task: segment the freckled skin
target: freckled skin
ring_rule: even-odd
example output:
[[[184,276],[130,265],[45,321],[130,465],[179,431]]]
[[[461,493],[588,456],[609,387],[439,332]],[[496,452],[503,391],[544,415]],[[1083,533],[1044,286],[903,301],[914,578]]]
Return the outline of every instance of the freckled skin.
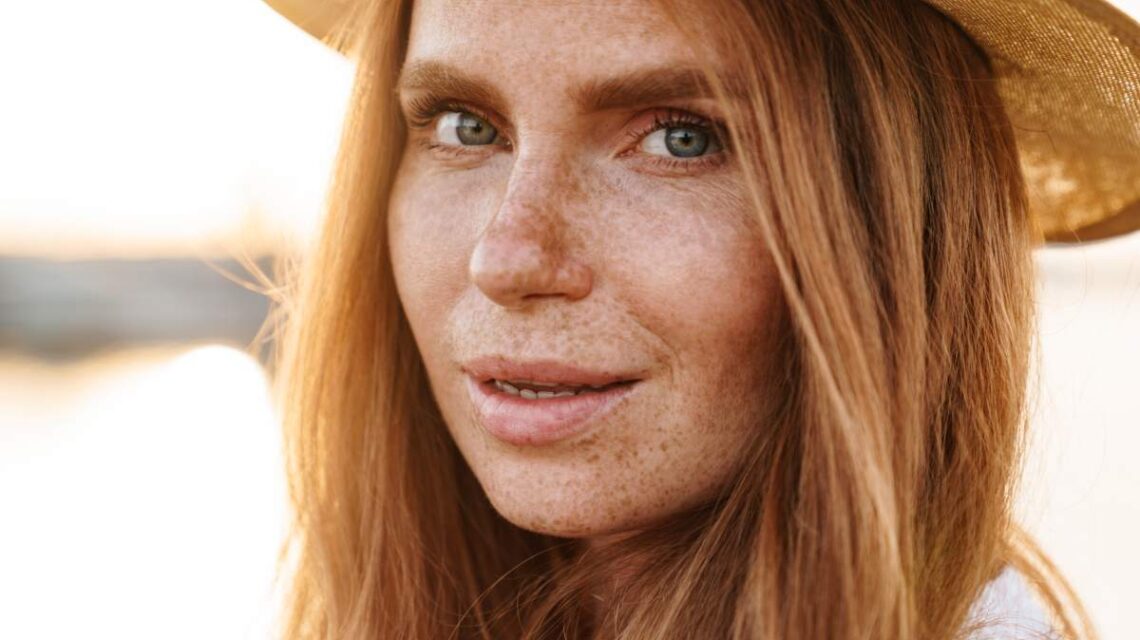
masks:
[[[763,417],[771,399],[775,328],[783,307],[775,271],[746,206],[742,176],[732,162],[690,174],[665,174],[648,168],[654,156],[641,152],[636,158],[618,153],[639,147],[626,123],[656,107],[673,106],[715,117],[715,104],[702,98],[679,105],[648,105],[602,113],[580,113],[567,96],[583,82],[668,63],[695,65],[698,55],[651,4],[641,1],[596,0],[571,3],[508,2],[504,0],[425,0],[415,3],[407,61],[434,59],[469,69],[496,86],[508,104],[512,146],[456,162],[411,142],[404,153],[389,207],[390,242],[399,294],[430,376],[431,388],[454,440],[497,510],[516,525],[554,535],[594,538],[639,529],[706,500],[727,481],[749,434],[766,428]],[[478,424],[459,364],[468,358],[490,353],[525,359],[558,359],[590,368],[642,372],[640,388],[595,427],[577,437],[544,446],[515,446],[495,439]]]

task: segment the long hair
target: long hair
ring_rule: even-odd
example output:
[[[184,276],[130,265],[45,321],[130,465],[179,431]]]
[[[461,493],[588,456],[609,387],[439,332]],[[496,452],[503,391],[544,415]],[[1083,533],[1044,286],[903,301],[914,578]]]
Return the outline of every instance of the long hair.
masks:
[[[1010,517],[1026,432],[1035,330],[1031,249],[1036,245],[1014,138],[984,53],[951,20],[915,0],[722,1],[698,4],[723,46],[737,55],[745,103],[727,101],[725,81],[709,71],[708,82],[726,105],[732,147],[782,284],[786,315],[777,420],[759,427],[731,481],[713,501],[603,550],[517,528],[497,514],[447,433],[394,285],[385,211],[406,135],[393,90],[407,44],[411,2],[362,0],[351,22],[358,67],[320,240],[296,278],[280,365],[290,493],[295,519],[284,562],[289,587],[283,633],[288,638],[528,638],[947,639],[967,636],[969,607],[1004,565],[1014,565],[1039,590],[1065,637],[1093,638],[1091,625],[1066,583]],[[630,553],[646,559],[601,607],[597,599],[599,580]],[[661,2],[676,19],[693,6],[682,2]]]

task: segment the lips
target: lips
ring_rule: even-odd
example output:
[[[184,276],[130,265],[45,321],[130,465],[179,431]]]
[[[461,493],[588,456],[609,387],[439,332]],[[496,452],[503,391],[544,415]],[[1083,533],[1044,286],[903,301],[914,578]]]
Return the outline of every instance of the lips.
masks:
[[[502,358],[485,358],[467,362],[463,367],[467,386],[480,424],[493,436],[508,443],[521,446],[539,446],[551,444],[581,434],[597,424],[640,387],[641,379],[638,374],[585,368],[554,361],[512,361]]]
[[[496,380],[505,381],[533,381],[572,387],[590,386],[599,387],[618,382],[636,380],[641,377],[638,373],[606,370],[601,368],[586,368],[552,360],[530,361],[515,361],[499,357],[485,357],[470,361],[463,365],[463,370],[477,380],[482,381]]]

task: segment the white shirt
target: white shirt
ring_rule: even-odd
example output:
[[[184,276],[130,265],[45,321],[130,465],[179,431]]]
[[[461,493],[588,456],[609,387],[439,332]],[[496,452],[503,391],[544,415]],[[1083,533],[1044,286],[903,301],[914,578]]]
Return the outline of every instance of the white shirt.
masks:
[[[1021,574],[1008,565],[1000,574],[985,587],[982,594],[971,608],[969,618],[971,622],[984,621],[988,625],[970,636],[968,640],[1029,640],[1060,639],[1060,635],[1053,630],[1048,617],[1028,583]]]

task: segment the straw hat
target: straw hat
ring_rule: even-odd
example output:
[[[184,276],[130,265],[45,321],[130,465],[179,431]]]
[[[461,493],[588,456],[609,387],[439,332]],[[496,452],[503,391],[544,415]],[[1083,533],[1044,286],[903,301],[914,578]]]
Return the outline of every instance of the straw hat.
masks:
[[[1015,129],[1035,221],[1047,242],[1065,243],[1103,239],[1140,229],[1140,25],[1104,0],[924,0],[958,23],[987,52],[993,64],[1001,95]],[[309,33],[346,54],[350,46],[336,34],[350,12],[351,0],[265,0],[271,7]]]

